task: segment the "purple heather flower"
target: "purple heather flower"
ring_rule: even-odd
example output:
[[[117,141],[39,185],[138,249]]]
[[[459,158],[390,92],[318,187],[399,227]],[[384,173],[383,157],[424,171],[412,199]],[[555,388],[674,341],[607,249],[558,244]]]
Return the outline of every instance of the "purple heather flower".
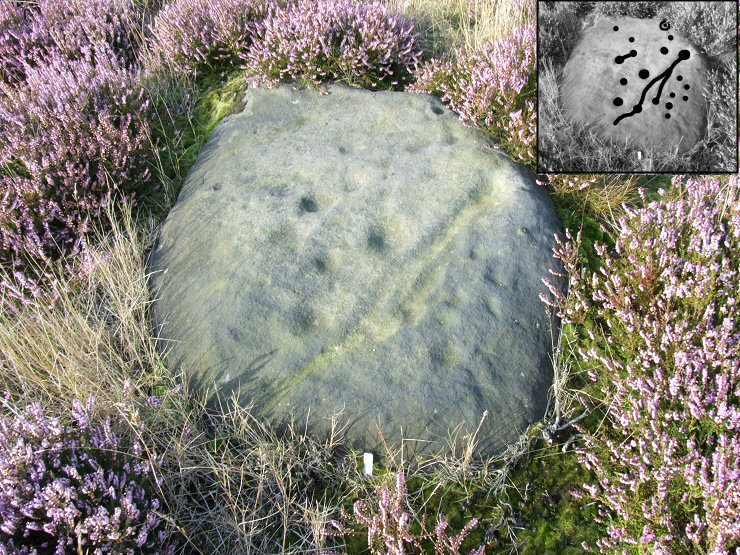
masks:
[[[367,88],[385,88],[401,85],[410,79],[421,59],[421,51],[418,45],[419,38],[411,23],[400,16],[392,14],[386,6],[379,1],[363,2],[352,0],[299,0],[284,7],[271,5],[268,15],[260,26],[252,46],[244,57],[246,68],[252,72],[263,82],[272,84],[278,81],[295,79],[317,84],[323,82],[338,80]]]
[[[556,251],[570,277],[570,297],[555,299],[564,321],[578,325],[587,317],[598,325],[581,355],[603,391],[605,414],[612,426],[595,433],[582,429],[587,441],[580,460],[598,477],[595,483],[584,485],[583,492],[601,502],[602,519],[609,522],[608,535],[597,544],[603,553],[620,553],[639,543],[646,552],[667,554],[693,552],[728,554],[740,546],[740,369],[740,312],[737,301],[740,273],[740,189],[737,175],[724,184],[713,178],[675,179],[682,195],[665,196],[641,209],[631,210],[619,221],[614,251],[600,247],[601,270],[587,280],[576,265],[578,240],[560,243]]]
[[[436,94],[454,111],[458,113],[462,121],[469,124],[477,124],[492,130],[517,157],[526,162],[534,161],[534,145],[536,134],[536,112],[533,100],[520,101],[533,80],[535,70],[536,32],[534,23],[527,23],[517,28],[508,36],[491,42],[471,52],[461,49],[457,50],[450,59],[434,59],[422,66],[418,73],[417,80],[410,88],[413,92]]]
[[[143,460],[131,466],[130,461],[141,457],[131,454],[131,446],[112,430],[110,419],[101,426],[93,423],[94,403],[74,403],[72,424],[63,423],[60,418],[47,415],[41,403],[28,405],[20,412],[14,409],[7,398],[0,401],[0,537],[0,553],[71,552],[81,545],[97,553],[132,552],[134,547],[154,553],[172,553],[173,547],[167,547],[167,532],[162,521],[154,513],[160,506],[159,500],[150,496],[149,490],[154,483],[151,462]]]
[[[39,283],[50,279],[49,262],[62,254],[84,252],[92,224],[117,194],[126,194],[149,179],[148,161],[151,145],[147,115],[148,104],[137,73],[124,68],[115,57],[98,56],[94,64],[86,60],[71,60],[59,52],[52,52],[42,65],[23,65],[24,80],[15,84],[0,82],[0,167],[6,169],[0,171],[0,260],[15,272],[16,283],[1,282],[0,289],[12,297],[21,298],[40,294]]]
[[[237,65],[250,46],[253,37],[271,2],[267,0],[175,0],[164,7],[154,18],[150,46],[156,57],[180,69],[191,70]]]
[[[478,519],[471,519],[459,533],[453,536],[448,535],[449,523],[444,515],[439,515],[437,524],[431,532],[426,529],[426,515],[422,521],[422,530],[418,535],[411,532],[412,514],[407,511],[408,499],[404,473],[401,471],[396,474],[395,484],[391,487],[382,483],[376,490],[374,500],[359,500],[354,504],[352,517],[356,525],[366,528],[368,545],[374,555],[399,555],[418,551],[424,541],[431,541],[436,553],[459,555],[462,544],[478,523]],[[337,535],[352,534],[351,530],[336,520],[329,523],[337,532],[327,532],[327,535]],[[473,555],[483,555],[485,545],[469,552]],[[346,519],[350,516],[343,513]]]

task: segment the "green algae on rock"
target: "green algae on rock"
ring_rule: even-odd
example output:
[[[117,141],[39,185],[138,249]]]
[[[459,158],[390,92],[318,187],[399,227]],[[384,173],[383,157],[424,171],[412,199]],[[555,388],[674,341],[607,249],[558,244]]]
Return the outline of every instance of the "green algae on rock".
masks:
[[[499,452],[544,413],[552,375],[552,322],[538,294],[547,291],[541,280],[555,264],[551,249],[560,225],[547,193],[535,183],[535,175],[495,150],[481,134],[465,126],[434,97],[408,93],[363,91],[333,84],[323,91],[287,87],[248,90],[244,110],[221,121],[204,147],[164,225],[152,261],[155,296],[154,314],[171,364],[214,400],[238,393],[241,401],[254,403],[256,412],[278,424],[293,416],[319,435],[328,432],[331,415],[340,411],[354,446],[367,451],[380,449],[379,429],[392,446],[404,439],[412,452],[446,450],[449,430],[474,433],[485,411],[489,412],[477,436],[484,453]]]

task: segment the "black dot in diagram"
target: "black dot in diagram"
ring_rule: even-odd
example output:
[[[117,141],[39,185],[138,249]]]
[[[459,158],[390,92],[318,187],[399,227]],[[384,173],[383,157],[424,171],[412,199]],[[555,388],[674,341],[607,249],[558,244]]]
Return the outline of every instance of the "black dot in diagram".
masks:
[[[648,78],[650,74],[649,70],[645,69],[641,69],[638,74],[640,78],[645,79],[647,79]]]
[[[613,102],[615,106],[619,106],[623,105],[623,99],[619,97],[616,97],[613,101]]]
[[[620,84],[623,85],[627,85],[628,81],[626,78],[622,78],[621,80],[620,78]]]
[[[660,50],[661,54],[668,54],[668,48],[664,47],[663,46]]]

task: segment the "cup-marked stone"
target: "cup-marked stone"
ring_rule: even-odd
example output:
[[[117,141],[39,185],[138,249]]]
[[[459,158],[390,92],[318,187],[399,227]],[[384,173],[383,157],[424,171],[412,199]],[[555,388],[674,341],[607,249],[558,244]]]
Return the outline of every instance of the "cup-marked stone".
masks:
[[[708,66],[701,53],[665,20],[624,17],[598,18],[583,31],[563,70],[561,103],[570,120],[594,128],[604,137],[641,149],[658,148],[683,152],[689,150],[704,137],[706,130],[707,101],[704,95]]]
[[[555,264],[551,250],[560,226],[549,197],[530,172],[496,151],[480,133],[465,126],[434,97],[407,93],[366,91],[331,85],[326,94],[287,87],[249,90],[244,110],[221,121],[205,145],[161,231],[153,256],[155,315],[171,367],[182,370],[196,388],[224,398],[237,391],[243,403],[253,402],[258,414],[281,424],[293,415],[318,435],[328,432],[331,414],[342,410],[349,438],[364,451],[381,451],[378,428],[392,445],[407,437],[412,451],[445,449],[448,431],[462,425],[461,432],[473,433],[485,411],[489,413],[478,436],[484,452],[498,452],[543,414],[552,377],[550,319],[538,295],[547,291],[541,280]]]

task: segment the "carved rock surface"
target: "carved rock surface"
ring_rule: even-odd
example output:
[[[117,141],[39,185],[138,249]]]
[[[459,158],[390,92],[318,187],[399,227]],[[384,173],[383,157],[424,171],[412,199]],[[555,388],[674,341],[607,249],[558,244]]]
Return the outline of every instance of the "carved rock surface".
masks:
[[[670,22],[665,20],[612,17],[597,19],[592,26],[585,29],[564,68],[561,91],[561,104],[572,121],[592,126],[603,136],[624,144],[646,149],[653,147],[681,152],[690,150],[706,133],[707,102],[704,96],[707,73],[707,64],[695,47],[679,33],[670,28]]]
[[[555,265],[551,249],[561,226],[546,192],[527,169],[494,150],[481,134],[462,125],[454,114],[432,96],[392,92],[371,92],[333,85],[323,92],[285,87],[249,90],[244,110],[221,121],[205,145],[161,231],[152,260],[155,284],[155,316],[173,369],[181,368],[196,387],[228,397],[237,390],[243,403],[253,402],[257,413],[280,425],[293,415],[317,435],[328,432],[331,414],[342,410],[349,437],[359,449],[382,451],[377,429],[396,447],[402,437],[422,441],[406,443],[410,451],[445,450],[448,431],[461,424],[460,432],[474,433],[485,410],[489,413],[477,437],[485,452],[497,452],[543,414],[552,379],[550,318],[538,296],[546,290],[541,281]]]

